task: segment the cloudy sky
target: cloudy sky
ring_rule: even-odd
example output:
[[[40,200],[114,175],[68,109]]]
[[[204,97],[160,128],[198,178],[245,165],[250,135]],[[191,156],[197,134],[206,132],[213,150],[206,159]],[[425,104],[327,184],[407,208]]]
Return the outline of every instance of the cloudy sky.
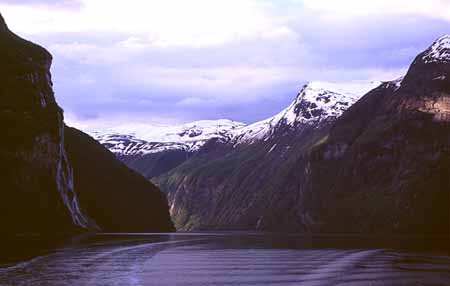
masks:
[[[227,118],[248,123],[271,116],[289,104],[302,84],[308,81],[390,80],[402,75],[413,58],[439,36],[450,32],[450,0],[339,0],[126,0],[0,0],[0,10],[11,29],[20,35],[46,47],[54,56],[52,71],[57,100],[65,110],[67,122],[79,126],[106,126],[132,122],[147,123],[180,123],[203,119]]]

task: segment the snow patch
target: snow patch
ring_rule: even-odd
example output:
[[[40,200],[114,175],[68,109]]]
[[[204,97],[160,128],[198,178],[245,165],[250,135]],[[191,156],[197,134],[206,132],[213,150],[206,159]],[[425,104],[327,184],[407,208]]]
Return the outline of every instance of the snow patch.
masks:
[[[275,148],[277,145],[278,144],[274,144],[270,149],[268,152],[268,154],[272,152]]]
[[[394,90],[396,91],[401,87],[404,77],[405,76],[401,76],[401,77],[393,81],[391,81],[391,85],[392,83],[395,87]]]
[[[441,81],[446,79],[446,76],[444,75],[440,76],[439,76],[432,79],[433,80],[441,80]]]

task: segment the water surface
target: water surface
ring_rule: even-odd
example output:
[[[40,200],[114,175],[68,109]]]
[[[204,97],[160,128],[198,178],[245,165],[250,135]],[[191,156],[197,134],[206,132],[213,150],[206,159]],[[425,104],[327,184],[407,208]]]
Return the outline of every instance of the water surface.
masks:
[[[429,239],[344,236],[306,236],[244,233],[200,233],[196,234],[106,234],[80,237],[71,240],[63,247],[47,254],[28,261],[0,269],[0,285],[23,286],[35,285],[50,286],[77,285],[102,286],[116,285],[120,286],[137,285],[143,286],[156,285],[307,285],[450,285],[450,257],[447,253],[433,250],[437,242]]]

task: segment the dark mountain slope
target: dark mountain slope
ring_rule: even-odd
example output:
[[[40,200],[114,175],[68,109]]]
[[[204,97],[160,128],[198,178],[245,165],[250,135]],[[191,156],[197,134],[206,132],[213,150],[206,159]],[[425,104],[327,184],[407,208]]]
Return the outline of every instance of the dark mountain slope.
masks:
[[[349,110],[335,125],[330,133],[328,142],[313,152],[311,163],[317,166],[333,166],[326,169],[333,182],[330,191],[324,199],[321,212],[327,229],[379,232],[440,233],[449,235],[450,152],[450,58],[449,35],[438,40],[427,50],[416,58],[402,82],[397,84],[393,91],[386,87],[387,92],[383,95],[369,94],[359,103]],[[335,159],[337,165],[329,164],[326,154],[338,146],[343,150]],[[436,54],[436,50],[443,52],[444,56],[429,57]],[[353,224],[345,224],[350,218]]]
[[[117,155],[117,158],[126,164],[130,168],[137,171],[145,177],[149,179],[161,175],[178,166],[190,158],[194,153],[184,150],[169,150],[160,152],[141,155]]]
[[[275,210],[275,202],[271,200],[273,194],[264,190],[275,183],[289,165],[306,152],[321,138],[328,128],[329,122],[320,123],[320,128],[305,125],[292,131],[282,127],[268,140],[257,142],[249,145],[245,144],[237,147],[227,143],[211,141],[201,149],[199,153],[178,167],[163,175],[153,179],[167,194],[172,206],[172,216],[177,228],[188,230],[203,229],[263,229],[262,218],[266,210]],[[293,197],[289,195],[280,200],[280,204],[288,205],[293,201]],[[287,222],[278,219],[277,224],[280,229],[286,229]],[[265,207],[259,203],[265,202]]]
[[[78,190],[80,203],[84,211],[97,222],[103,230],[117,232],[143,232],[162,231],[167,232],[175,230],[170,219],[166,197],[158,188],[139,174],[129,168],[121,162],[109,151],[99,143],[89,136],[74,128],[66,127],[66,147],[69,159],[74,169],[74,188]]]
[[[43,48],[21,38],[9,31],[2,17],[0,17],[0,128],[2,135],[0,142],[0,221],[3,231],[10,233],[40,232],[40,233],[73,231],[76,225],[83,227],[93,226],[89,221],[79,210],[77,196],[73,189],[72,178],[72,170],[66,156],[64,145],[64,135],[63,114],[55,100],[52,88],[51,76],[49,71],[52,59],[51,55]]]

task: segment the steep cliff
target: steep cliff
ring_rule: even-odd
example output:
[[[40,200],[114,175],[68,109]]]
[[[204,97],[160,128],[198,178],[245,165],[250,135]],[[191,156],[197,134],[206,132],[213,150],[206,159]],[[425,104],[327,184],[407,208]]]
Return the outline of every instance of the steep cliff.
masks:
[[[77,226],[83,228],[94,226],[80,210],[76,193],[73,188],[73,176],[72,169],[67,159],[64,143],[64,133],[63,114],[54,98],[50,73],[51,55],[43,48],[20,38],[9,30],[1,16],[0,17],[0,128],[2,134],[0,145],[0,221],[5,232],[62,232],[72,230]]]

